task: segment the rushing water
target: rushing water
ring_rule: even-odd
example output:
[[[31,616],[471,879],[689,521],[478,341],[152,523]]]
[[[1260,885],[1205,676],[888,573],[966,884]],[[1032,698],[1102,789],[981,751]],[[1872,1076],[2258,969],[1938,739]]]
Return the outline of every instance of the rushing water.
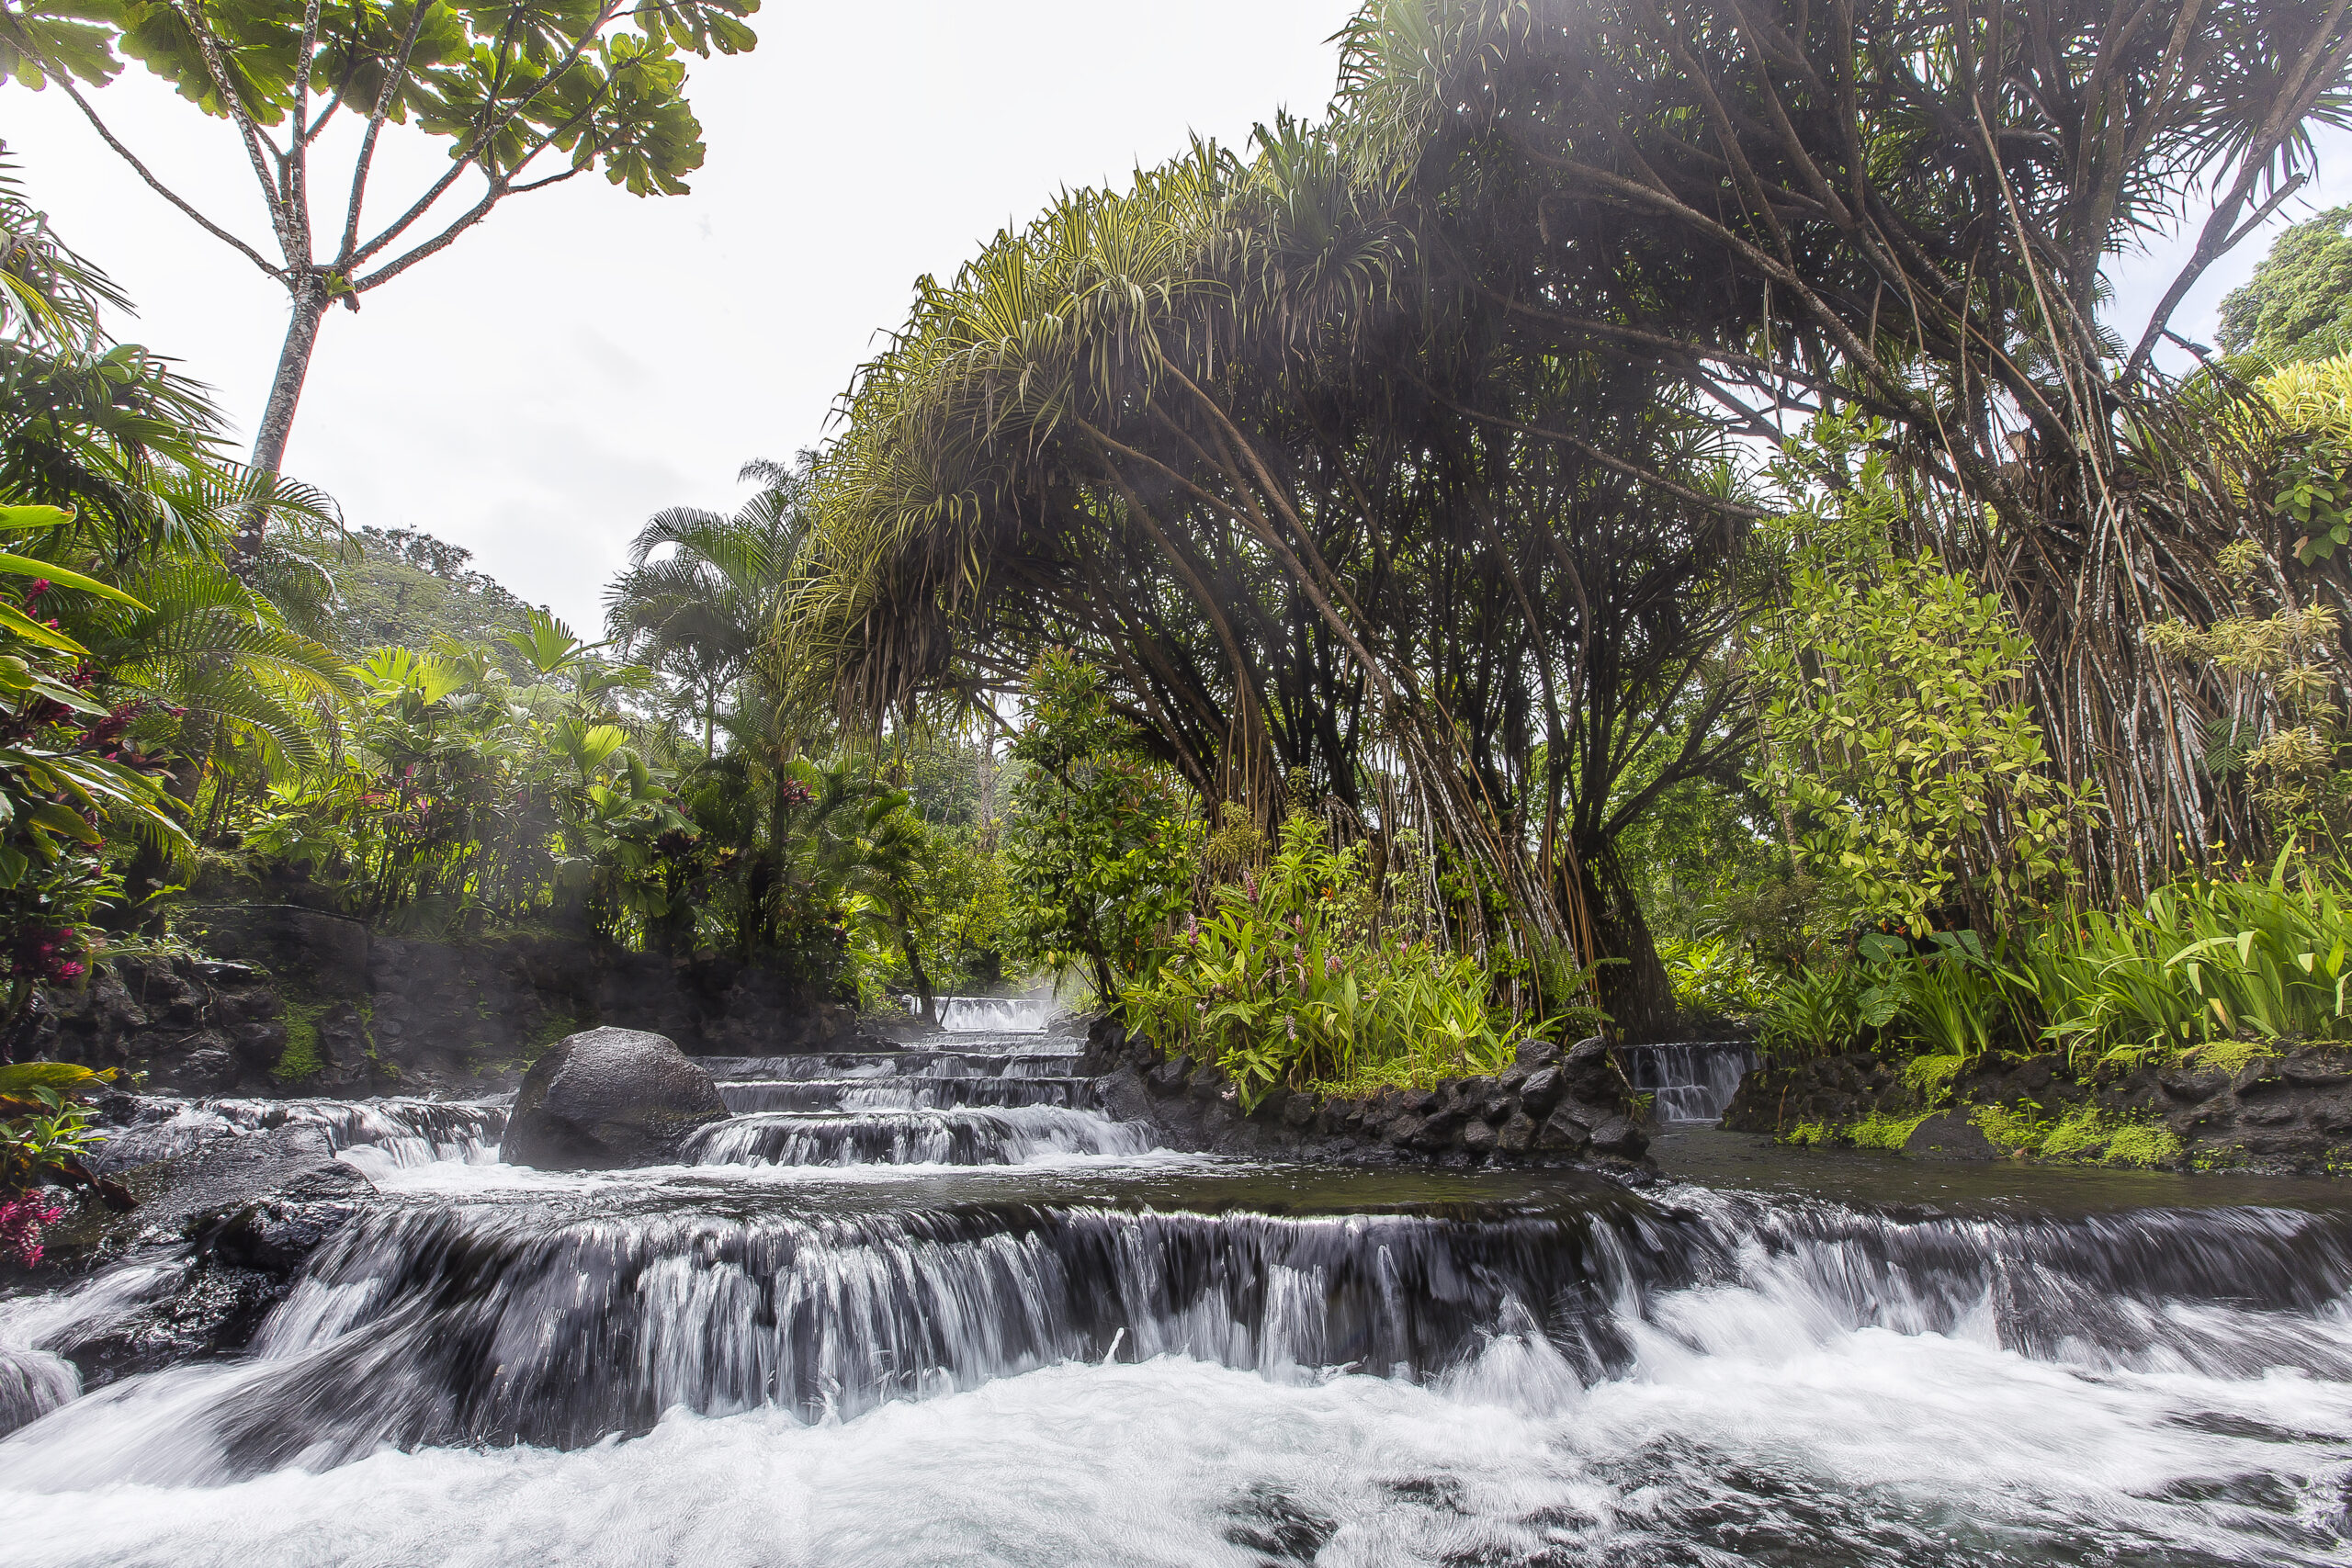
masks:
[[[946,1032],[1039,1033],[1046,1029],[1049,1020],[1049,1003],[1035,998],[998,998],[951,996],[935,998],[940,1029]],[[919,1015],[922,1009],[920,998],[909,998],[909,1010]]]
[[[1713,1122],[1721,1119],[1747,1073],[1758,1064],[1753,1046],[1745,1040],[1632,1045],[1622,1051],[1634,1089],[1653,1095],[1655,1119],[1665,1124]]]
[[[700,1134],[683,1165],[641,1172],[542,1174],[456,1155],[371,1168],[388,1197],[320,1249],[245,1359],[137,1377],[81,1395],[0,1444],[0,1562],[39,1564],[2320,1564],[2352,1561],[2352,1213],[2324,1186],[2070,1177],[1849,1160],[1809,1192],[1783,1156],[1710,1131],[1660,1140],[1672,1181],[1637,1193],[1575,1174],[1342,1172],[1156,1152],[1073,1089],[1069,1059],[980,1037],[967,1058],[922,1052],[729,1063],[724,1093],[740,1115]],[[66,1345],[174,1278],[164,1258],[56,1295],[0,1303],[0,1346]],[[384,1111],[387,1141],[434,1136],[412,1112]]]

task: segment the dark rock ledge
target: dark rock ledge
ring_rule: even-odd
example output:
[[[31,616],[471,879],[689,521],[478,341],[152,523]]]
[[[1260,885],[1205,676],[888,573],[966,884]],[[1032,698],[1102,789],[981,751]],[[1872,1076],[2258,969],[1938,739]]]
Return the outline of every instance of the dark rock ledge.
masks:
[[[1874,1113],[1896,1116],[1938,1112],[1915,1134],[1913,1153],[1936,1152],[1946,1157],[1993,1157],[1996,1151],[1970,1123],[1979,1108],[1996,1105],[2040,1121],[2053,1121],[2085,1106],[2118,1119],[2165,1126],[2181,1144],[2180,1169],[2278,1175],[2335,1175],[2352,1171],[2352,1049],[2340,1044],[2290,1043],[2231,1073],[2210,1066],[2157,1066],[2075,1073],[2063,1057],[2048,1053],[2022,1060],[1989,1056],[1952,1082],[1950,1109],[1928,1105],[1887,1062],[1861,1054],[1762,1065],[1746,1077],[1722,1121],[1724,1129],[1783,1135],[1802,1123],[1847,1124]]]
[[[1632,1089],[1605,1039],[1595,1036],[1566,1048],[1541,1041],[1521,1044],[1514,1066],[1498,1075],[1444,1080],[1430,1089],[1386,1090],[1366,1100],[1327,1099],[1302,1091],[1275,1090],[1246,1115],[1224,1076],[1182,1054],[1171,1058],[1109,1017],[1094,1019],[1078,1071],[1102,1077],[1102,1107],[1114,1118],[1149,1123],[1168,1147],[1193,1151],[1383,1166],[1596,1167],[1623,1175],[1645,1174],[1648,1138],[1632,1102]]]

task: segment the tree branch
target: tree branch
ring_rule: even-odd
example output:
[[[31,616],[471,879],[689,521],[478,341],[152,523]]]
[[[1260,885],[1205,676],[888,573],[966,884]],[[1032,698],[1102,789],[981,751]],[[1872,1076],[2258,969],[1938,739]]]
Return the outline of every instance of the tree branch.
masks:
[[[266,260],[260,253],[210,220],[163,183],[106,125],[67,73],[46,61],[54,82],[66,92],[104,141],[154,191],[216,238],[244,255],[274,280],[284,282],[286,269]],[[21,18],[0,4],[0,14],[21,25]]]
[[[365,190],[378,141],[398,90],[406,78],[410,62],[427,9],[424,0],[412,0],[413,17],[396,62],[387,74],[371,114],[355,165],[345,229],[334,265],[337,271],[346,275],[354,263]]]

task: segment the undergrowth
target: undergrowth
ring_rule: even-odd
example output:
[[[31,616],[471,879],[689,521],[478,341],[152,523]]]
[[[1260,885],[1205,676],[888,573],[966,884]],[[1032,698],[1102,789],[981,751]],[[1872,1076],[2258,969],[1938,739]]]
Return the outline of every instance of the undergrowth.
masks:
[[[2043,1159],[2146,1168],[2177,1164],[2184,1153],[2179,1138],[2159,1122],[2134,1118],[2084,1105],[2052,1119],[2032,1115],[2034,1108],[1981,1107],[1972,1119],[1992,1145],[2006,1153]]]
[[[288,1039],[276,1065],[271,1068],[271,1077],[282,1084],[294,1084],[314,1077],[322,1071],[325,1064],[319,1048],[319,1022],[326,1010],[326,1003],[288,997],[285,1005],[285,1026]]]

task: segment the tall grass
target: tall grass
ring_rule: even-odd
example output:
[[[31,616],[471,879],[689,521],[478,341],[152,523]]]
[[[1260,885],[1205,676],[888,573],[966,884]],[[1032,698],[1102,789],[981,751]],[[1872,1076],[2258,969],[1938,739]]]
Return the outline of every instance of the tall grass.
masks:
[[[1967,932],[1939,934],[1923,949],[1866,937],[1852,962],[1803,971],[1781,987],[1760,1021],[1763,1043],[1776,1056],[1803,1058],[1872,1044],[1907,1046],[1917,1054],[1906,1076],[1923,1089],[1948,1084],[1960,1067],[1995,1051],[2059,1049],[2075,1069],[2188,1060],[2234,1067],[2287,1042],[2352,1040],[2352,900],[2336,874],[2314,869],[2290,875],[2290,854],[2282,854],[2265,877],[2187,879],[2157,890],[2138,908],[2091,912],[2054,920],[1988,947]]]

